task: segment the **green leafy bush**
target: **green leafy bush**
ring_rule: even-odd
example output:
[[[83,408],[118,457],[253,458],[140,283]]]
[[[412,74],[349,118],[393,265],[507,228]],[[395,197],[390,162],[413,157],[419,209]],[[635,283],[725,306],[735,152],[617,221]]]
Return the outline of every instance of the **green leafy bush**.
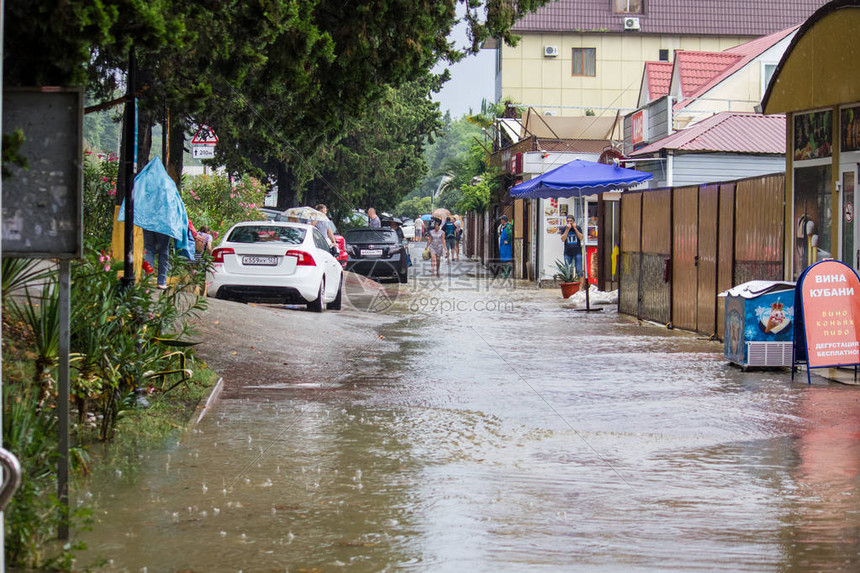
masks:
[[[186,178],[183,182],[181,195],[190,219],[197,228],[207,224],[217,237],[237,222],[249,220],[260,220],[265,219],[256,207],[262,205],[267,189],[259,180],[247,175],[235,181],[224,175],[205,175]]]
[[[97,250],[110,248],[111,243],[116,197],[116,186],[119,161],[115,154],[97,154],[91,151],[86,151],[84,158],[84,178],[83,209],[85,239],[89,247]]]

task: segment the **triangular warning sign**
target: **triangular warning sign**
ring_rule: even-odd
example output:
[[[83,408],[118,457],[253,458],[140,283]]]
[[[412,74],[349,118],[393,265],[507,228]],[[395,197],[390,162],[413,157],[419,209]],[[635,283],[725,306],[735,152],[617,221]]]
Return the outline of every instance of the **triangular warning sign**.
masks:
[[[191,144],[208,144],[213,145],[218,143],[218,139],[214,131],[208,125],[202,125],[198,130],[192,140]]]

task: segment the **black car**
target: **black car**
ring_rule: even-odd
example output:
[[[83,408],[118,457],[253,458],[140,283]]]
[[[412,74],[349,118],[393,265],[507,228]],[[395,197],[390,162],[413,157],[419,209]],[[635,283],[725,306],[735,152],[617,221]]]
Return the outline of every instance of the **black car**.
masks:
[[[344,233],[348,258],[345,269],[369,277],[397,277],[401,283],[407,283],[407,252],[395,230],[388,228],[361,228],[349,230]]]

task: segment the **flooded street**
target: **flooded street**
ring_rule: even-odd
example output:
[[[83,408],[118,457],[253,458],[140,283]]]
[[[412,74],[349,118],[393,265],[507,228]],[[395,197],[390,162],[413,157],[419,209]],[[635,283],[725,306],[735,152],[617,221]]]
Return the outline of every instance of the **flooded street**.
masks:
[[[94,478],[74,495],[95,505],[97,520],[92,531],[78,534],[90,546],[77,563],[78,570],[99,562],[102,571],[610,571],[858,571],[860,560],[860,390],[798,375],[792,383],[789,372],[744,372],[724,361],[721,344],[618,315],[613,308],[591,313],[577,311],[554,290],[488,277],[473,263],[460,262],[449,277],[430,279],[415,247],[416,272],[405,286],[387,284],[384,293],[353,293],[343,311],[316,315],[297,309],[250,307],[213,300],[200,353],[226,379],[224,392],[202,421],[165,448],[148,452],[137,469]],[[291,344],[289,332],[271,343],[272,327],[249,328],[256,320],[319,330],[313,340]],[[213,332],[228,325],[218,312],[231,308],[247,315],[247,337],[240,322],[216,344]],[[382,303],[376,314],[361,310]]]

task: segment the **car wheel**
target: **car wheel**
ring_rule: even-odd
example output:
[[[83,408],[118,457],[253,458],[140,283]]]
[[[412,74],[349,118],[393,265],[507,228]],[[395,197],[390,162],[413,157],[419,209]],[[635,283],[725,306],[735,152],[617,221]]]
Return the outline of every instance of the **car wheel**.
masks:
[[[327,305],[327,309],[332,310],[341,310],[342,305],[343,283],[343,277],[341,276],[340,284],[338,288],[337,294],[334,300]]]
[[[325,282],[324,278],[321,283],[317,298],[313,301],[307,303],[308,310],[315,312],[322,312],[325,308],[324,298]]]

